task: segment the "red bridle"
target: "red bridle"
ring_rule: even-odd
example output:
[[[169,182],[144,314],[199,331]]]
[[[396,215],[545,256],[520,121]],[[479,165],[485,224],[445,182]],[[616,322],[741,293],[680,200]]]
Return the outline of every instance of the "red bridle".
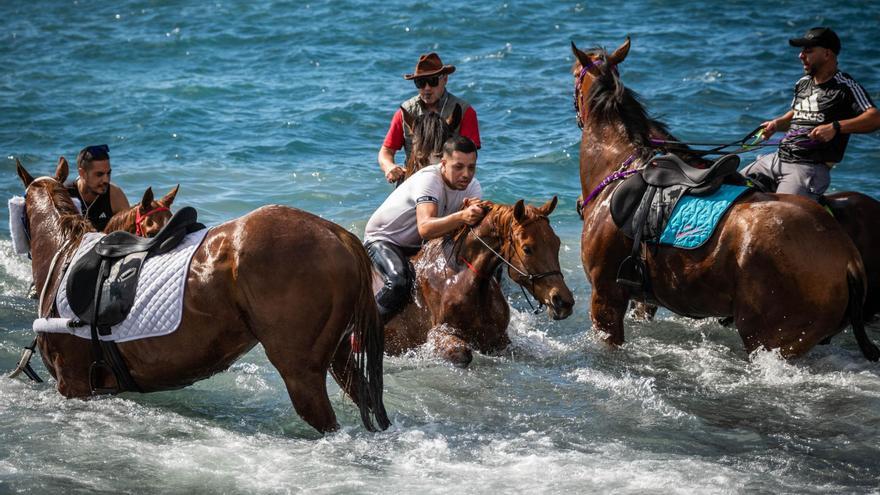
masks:
[[[150,215],[164,211],[170,211],[170,209],[164,206],[160,206],[141,215],[139,207],[136,211],[136,219],[135,223],[136,231],[136,235],[143,237],[144,233],[142,226],[143,221],[145,221]]]

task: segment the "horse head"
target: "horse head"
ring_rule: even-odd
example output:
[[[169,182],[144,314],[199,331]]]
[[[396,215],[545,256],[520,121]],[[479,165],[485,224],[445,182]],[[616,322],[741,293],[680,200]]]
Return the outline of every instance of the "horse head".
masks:
[[[453,134],[454,130],[459,127],[462,116],[462,110],[460,105],[456,104],[452,113],[445,121],[438,112],[427,112],[415,117],[401,106],[403,121],[407,131],[412,137],[412,151],[406,163],[406,172],[405,177],[407,178],[425,166],[438,162],[442,155],[443,145]]]
[[[61,157],[53,177],[46,176],[34,178],[16,158],[16,165],[17,173],[25,188],[25,219],[27,227],[27,234],[32,243],[42,241],[45,237],[38,235],[43,229],[51,232],[50,236],[55,242],[64,241],[59,237],[69,235],[71,228],[80,234],[94,230],[88,222],[83,220],[64,185],[69,173],[68,162]]]
[[[530,292],[536,299],[549,308],[551,317],[557,320],[565,319],[571,314],[574,303],[573,295],[565,283],[560,269],[559,258],[560,240],[551,227],[548,217],[556,207],[558,198],[554,197],[538,208],[527,204],[521,199],[512,206],[500,205],[492,205],[490,212],[474,230],[477,237],[493,238],[500,247],[498,251],[508,265],[508,274],[510,278]]]
[[[578,126],[583,128],[587,121],[589,114],[589,110],[587,102],[594,84],[598,79],[606,74],[617,72],[616,66],[624,61],[629,51],[632,42],[628,36],[623,44],[615,50],[612,54],[608,55],[605,49],[597,47],[585,52],[578,49],[572,40],[571,45],[572,51],[575,57],[575,61],[572,67],[572,74],[575,80],[574,95],[574,104],[577,115]],[[618,86],[619,91],[623,90],[622,86]]]
[[[134,234],[144,237],[152,237],[162,229],[172,216],[170,208],[174,200],[179,189],[179,184],[157,202],[154,198],[151,187],[147,188],[141,201],[136,207],[136,211],[134,225]]]

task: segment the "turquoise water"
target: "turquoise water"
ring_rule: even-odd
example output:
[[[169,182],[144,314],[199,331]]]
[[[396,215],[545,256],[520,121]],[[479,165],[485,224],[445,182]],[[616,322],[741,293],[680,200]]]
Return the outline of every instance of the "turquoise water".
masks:
[[[560,323],[529,314],[518,290],[507,283],[513,309],[511,352],[501,357],[478,356],[469,371],[456,370],[421,351],[386,361],[386,399],[394,427],[371,435],[360,428],[356,409],[332,385],[332,400],[344,429],[321,439],[295,415],[279,378],[258,347],[226,372],[181,391],[85,401],[64,400],[48,385],[0,379],[0,492],[258,493],[439,492],[875,492],[880,491],[880,368],[863,360],[849,332],[795,362],[783,362],[770,353],[747,356],[734,330],[664,314],[654,323],[627,322],[627,345],[609,352],[592,336],[588,315],[589,289],[577,255],[581,226],[573,207],[579,192],[577,158],[579,135],[572,110],[569,43],[615,47],[629,34],[634,44],[620,74],[681,140],[730,142],[786,109],[801,68],[786,40],[815,25],[831,24],[843,38],[842,66],[880,100],[880,62],[876,42],[880,10],[866,2],[629,2],[625,3],[449,2],[86,2],[69,2],[0,2],[0,115],[0,191],[6,197],[23,192],[12,159],[17,156],[34,175],[51,173],[60,154],[72,159],[84,144],[109,143],[115,180],[134,202],[148,185],[162,193],[181,183],[177,206],[193,205],[205,223],[216,224],[272,202],[314,211],[360,235],[369,216],[389,192],[374,160],[393,111],[415,88],[400,75],[411,72],[420,53],[435,50],[457,69],[448,88],[476,106],[483,140],[478,172],[486,197],[509,204],[520,198],[535,203],[561,197],[551,222],[563,241],[560,262],[576,298],[575,315]],[[24,295],[30,279],[28,262],[12,255],[5,215],[0,224],[0,371],[14,368],[21,346],[30,341],[34,306]],[[880,138],[876,135],[853,137],[845,160],[833,173],[832,190],[856,189],[880,198]],[[880,341],[879,325],[868,333]]]

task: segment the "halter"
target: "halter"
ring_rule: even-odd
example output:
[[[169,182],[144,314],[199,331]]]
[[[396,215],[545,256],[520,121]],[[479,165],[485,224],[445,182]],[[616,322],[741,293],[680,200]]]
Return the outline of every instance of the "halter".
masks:
[[[139,207],[136,211],[136,218],[135,222],[136,232],[135,232],[137,236],[144,237],[144,231],[142,225],[146,218],[153,214],[165,211],[170,211],[170,209],[164,206],[160,206],[142,215]]]
[[[580,72],[576,78],[576,81],[574,91],[574,107],[576,114],[577,124],[580,129],[583,129],[584,125],[584,120],[581,111],[580,101],[581,99],[581,89],[584,78],[590,68],[599,66],[606,61],[603,59],[598,59],[583,66]]]
[[[494,249],[476,233],[473,227],[469,227],[469,232],[476,239],[496,257],[520,275],[526,279],[526,281],[534,287],[534,281],[550,276],[557,275],[564,278],[562,271],[556,270],[535,274],[530,274],[515,266],[501,254]],[[522,284],[518,284],[520,287],[526,300],[532,309],[534,314],[540,314],[545,306],[542,301],[538,301],[538,308],[534,307],[526,294]],[[475,268],[465,260],[466,263],[470,269],[479,275]],[[542,216],[530,220],[535,221],[541,219],[547,220],[547,217]]]

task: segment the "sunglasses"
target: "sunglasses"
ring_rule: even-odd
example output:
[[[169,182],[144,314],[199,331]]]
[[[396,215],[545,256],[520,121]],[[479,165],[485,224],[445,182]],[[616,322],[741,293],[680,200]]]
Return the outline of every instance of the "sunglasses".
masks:
[[[427,85],[434,87],[438,86],[440,78],[440,76],[434,76],[428,77],[418,78],[414,79],[415,86],[419,89],[423,88]]]
[[[109,147],[106,143],[101,145],[96,145],[88,146],[83,150],[93,156],[101,155],[105,155],[109,153]]]

